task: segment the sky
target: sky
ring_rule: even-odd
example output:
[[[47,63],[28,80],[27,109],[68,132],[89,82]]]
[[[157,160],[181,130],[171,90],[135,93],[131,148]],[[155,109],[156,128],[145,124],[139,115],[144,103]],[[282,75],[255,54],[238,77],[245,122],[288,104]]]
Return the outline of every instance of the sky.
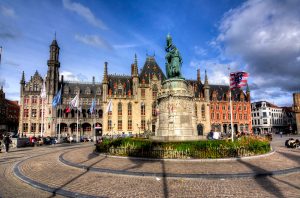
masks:
[[[49,57],[49,46],[55,36],[60,47],[60,74],[64,75],[64,80],[77,81],[91,81],[94,75],[97,82],[102,81],[104,62],[108,61],[108,73],[130,75],[130,66],[134,59],[134,54],[137,54],[139,69],[143,66],[147,55],[155,55],[156,60],[164,72],[165,68],[165,53],[164,49],[167,33],[171,34],[174,43],[179,50],[183,59],[182,74],[187,79],[196,79],[196,70],[200,68],[202,80],[207,69],[209,84],[229,84],[229,72],[240,71],[245,71],[249,73],[249,84],[252,101],[266,100],[279,106],[292,106],[292,92],[300,92],[300,0],[256,0],[250,1],[232,0],[88,0],[0,0],[0,45],[3,49],[0,70],[0,83],[3,87],[7,98],[13,100],[20,100],[20,78],[24,70],[26,82],[37,71],[44,77],[47,71],[47,61]]]

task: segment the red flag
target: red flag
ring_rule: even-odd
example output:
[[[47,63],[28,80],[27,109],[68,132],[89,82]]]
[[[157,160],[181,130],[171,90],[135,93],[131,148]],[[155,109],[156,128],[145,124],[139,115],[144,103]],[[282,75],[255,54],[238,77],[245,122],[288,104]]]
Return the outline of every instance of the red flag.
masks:
[[[246,72],[232,72],[234,73],[230,73],[230,88],[231,90],[236,88],[240,88],[247,85],[247,81],[249,74]]]
[[[70,107],[69,106],[65,109],[65,113],[70,113],[71,111]]]

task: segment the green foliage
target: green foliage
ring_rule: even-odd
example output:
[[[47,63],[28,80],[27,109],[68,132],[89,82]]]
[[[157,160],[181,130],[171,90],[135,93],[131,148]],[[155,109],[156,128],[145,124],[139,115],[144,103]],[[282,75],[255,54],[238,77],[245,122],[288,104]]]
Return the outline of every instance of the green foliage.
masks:
[[[195,158],[217,158],[236,157],[247,156],[266,153],[270,151],[270,146],[269,142],[265,139],[259,137],[251,136],[246,136],[232,142],[224,140],[205,140],[199,141],[177,142],[156,142],[148,139],[130,138],[106,139],[101,143],[96,145],[96,150],[99,152],[108,153],[116,155],[131,156],[147,157],[162,158],[186,158],[190,157]]]

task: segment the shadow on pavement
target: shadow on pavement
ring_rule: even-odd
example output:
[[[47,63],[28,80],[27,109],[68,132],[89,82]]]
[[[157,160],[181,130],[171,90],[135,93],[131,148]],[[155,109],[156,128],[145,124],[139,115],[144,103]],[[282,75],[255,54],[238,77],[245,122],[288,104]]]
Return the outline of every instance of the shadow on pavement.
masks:
[[[165,162],[164,160],[160,160],[159,163],[160,161],[162,171],[161,174],[163,184],[162,186],[162,190],[165,198],[169,197],[169,193],[166,174]],[[131,167],[129,167],[125,169],[123,169],[123,171],[127,171],[133,169],[139,168],[143,166],[145,164],[153,163],[157,163],[159,162],[156,160],[144,160],[134,159],[129,157],[128,159],[133,163],[136,164]],[[160,182],[160,180],[157,176],[155,179],[159,182]]]
[[[275,151],[278,153],[282,155],[282,156],[294,161],[298,163],[299,165],[300,163],[300,155],[297,155],[291,153],[279,151]],[[300,154],[300,152],[298,153]]]
[[[274,195],[274,197],[284,198],[285,197],[282,193],[276,186],[268,177],[272,177],[273,173],[260,167],[247,162],[240,159],[239,159],[236,161],[242,164],[243,164],[253,170],[253,172],[257,173],[256,177],[255,175],[254,177],[255,181],[266,191]],[[263,173],[265,175],[261,176],[263,175],[259,175]]]
[[[86,168],[85,172],[82,173],[73,178],[64,184],[57,188],[53,191],[51,196],[49,197],[54,197],[56,196],[56,192],[60,190],[69,184],[73,182],[78,179],[84,175],[89,172],[89,170],[91,167],[105,159],[107,158],[102,158],[104,159],[101,159],[95,162]]]

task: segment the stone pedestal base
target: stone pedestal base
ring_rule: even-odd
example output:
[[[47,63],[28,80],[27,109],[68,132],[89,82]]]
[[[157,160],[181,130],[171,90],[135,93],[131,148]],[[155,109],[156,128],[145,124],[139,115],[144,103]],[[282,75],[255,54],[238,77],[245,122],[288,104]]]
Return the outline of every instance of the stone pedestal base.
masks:
[[[162,86],[162,90],[158,97],[159,119],[159,125],[155,135],[152,139],[164,141],[175,141],[196,140],[201,139],[197,136],[196,127],[196,119],[194,110],[194,106],[193,95],[189,91],[187,82],[183,79],[170,79],[163,82]]]

